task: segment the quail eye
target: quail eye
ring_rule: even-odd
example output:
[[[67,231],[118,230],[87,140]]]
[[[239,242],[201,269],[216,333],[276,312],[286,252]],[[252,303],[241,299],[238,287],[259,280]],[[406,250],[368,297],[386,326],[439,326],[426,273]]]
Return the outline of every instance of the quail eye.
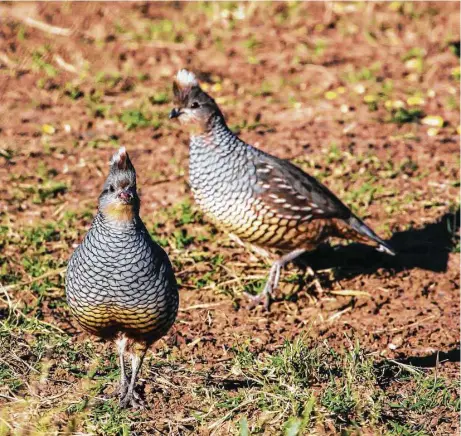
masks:
[[[200,106],[200,104],[196,101],[194,101],[191,105],[192,110],[193,109],[201,107]]]

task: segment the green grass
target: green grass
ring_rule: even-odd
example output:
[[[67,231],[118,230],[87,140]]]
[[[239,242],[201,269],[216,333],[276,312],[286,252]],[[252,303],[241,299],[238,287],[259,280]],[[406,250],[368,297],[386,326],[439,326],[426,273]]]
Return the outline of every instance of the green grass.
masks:
[[[253,354],[244,345],[237,348],[232,372],[241,376],[252,385],[248,388],[242,388],[235,392],[216,391],[212,394],[218,407],[232,411],[224,417],[248,428],[248,417],[252,416],[252,422],[257,424],[259,415],[270,410],[280,420],[278,424],[286,434],[298,435],[323,428],[318,424],[329,422],[339,431],[352,432],[358,428],[372,428],[387,434],[401,434],[398,429],[403,426],[411,435],[419,431],[428,432],[436,428],[428,419],[426,425],[411,425],[415,419],[434,414],[441,408],[453,414],[459,409],[456,383],[440,378],[436,378],[430,372],[416,371],[410,367],[403,367],[367,354],[358,343],[339,353],[324,342],[319,344],[308,337],[300,337],[292,343],[286,343],[281,350],[273,354]],[[411,388],[400,389],[405,382]],[[258,425],[253,424],[253,431],[258,430]]]
[[[42,47],[38,50],[33,52],[31,57],[32,61],[33,68],[39,71],[43,71],[47,77],[52,78],[56,77],[59,71],[50,63],[46,61],[46,60],[49,55],[49,47]]]
[[[144,111],[137,109],[130,109],[122,112],[120,116],[120,120],[127,130],[132,130],[145,127],[154,127],[152,128],[157,129],[163,124],[159,119],[157,114],[150,114]]]
[[[424,117],[424,113],[421,109],[413,108],[405,109],[407,108],[398,108],[392,112],[391,116],[389,119],[389,121],[397,124],[412,123],[416,122]]]
[[[155,93],[149,97],[149,101],[154,105],[161,105],[170,102],[170,96],[168,92],[158,92],[156,93]]]
[[[329,423],[338,431],[353,431],[357,428],[368,428],[387,434],[425,434],[431,431],[430,421],[421,418],[442,410],[453,414],[459,406],[454,384],[442,377],[436,377],[433,371],[418,371],[392,363],[367,352],[357,342],[344,349],[335,349],[326,342],[318,342],[314,336],[301,336],[293,342],[287,342],[274,353],[256,352],[243,343],[230,344],[234,358],[222,368],[225,373],[241,380],[241,387],[225,390],[208,386],[197,379],[193,364],[179,359],[179,363],[191,379],[191,386],[177,389],[193,389],[195,397],[206,412],[196,415],[194,426],[235,423],[236,432],[253,434],[268,428],[262,417],[266,412],[278,417],[275,427],[285,434],[298,435],[321,428]],[[67,415],[68,429],[96,430],[104,434],[130,434],[139,418],[119,409],[115,400],[100,401],[109,386],[119,376],[114,349],[107,348],[101,354],[91,340],[71,341],[69,336],[43,321],[43,312],[50,309],[66,318],[71,317],[62,297],[63,280],[59,274],[41,279],[25,287],[36,299],[15,308],[1,324],[0,336],[4,345],[3,352],[21,355],[18,351],[27,346],[29,357],[27,361],[36,371],[31,372],[24,366],[0,366],[0,377],[10,395],[26,398],[30,407],[35,407],[27,388],[33,379],[59,373],[65,378],[74,377],[72,389],[81,391],[78,401],[70,395],[62,405],[55,403],[49,413],[43,413],[35,425],[44,432],[52,428],[51,413]],[[86,228],[89,222],[86,214],[67,214],[63,220],[36,227],[26,227],[12,237],[6,225],[1,228],[0,245],[7,249],[14,246],[22,250],[22,268],[17,276],[2,274],[11,284],[39,277],[48,271],[62,268],[65,264],[62,241],[74,241],[78,238],[73,228]],[[192,228],[205,225],[201,215],[187,201],[158,214],[153,234],[164,239],[170,251],[181,249],[182,254],[173,258],[180,271],[190,259],[210,265],[210,269],[195,278],[196,289],[212,286],[224,280],[221,267],[227,264],[222,255],[211,256],[195,247],[197,238]],[[259,292],[264,280],[251,280],[244,287],[248,292]],[[1,267],[13,275],[15,259],[10,259]],[[410,161],[400,163],[400,170],[419,170]],[[333,144],[329,155],[341,165],[340,155]],[[370,164],[393,171],[387,164],[364,158]],[[178,229],[171,233],[165,228],[171,222]],[[209,229],[205,236],[213,241],[213,228]],[[160,371],[167,370],[171,365],[165,364],[158,367]],[[16,299],[21,286],[10,295]]]
[[[286,343],[281,351],[272,356],[256,357],[243,349],[239,351],[235,363],[245,378],[258,382],[258,386],[247,393],[255,403],[280,411],[290,409],[293,416],[287,418],[285,426],[306,430],[315,428],[316,418],[331,420],[337,429],[374,428],[392,432],[394,425],[436,412],[438,408],[445,408],[453,412],[459,409],[456,384],[440,378],[436,379],[433,374],[406,370],[388,361],[383,361],[367,354],[357,343],[343,353],[338,353],[325,343],[319,344],[299,338],[292,343]],[[393,385],[411,381],[412,388],[404,391],[381,388],[386,376]],[[421,430],[430,431],[430,425],[421,425]],[[418,426],[406,425],[413,431],[418,431]]]
[[[84,92],[82,91],[78,85],[75,85],[71,83],[66,83],[64,94],[73,100],[77,100],[83,97],[84,96]]]

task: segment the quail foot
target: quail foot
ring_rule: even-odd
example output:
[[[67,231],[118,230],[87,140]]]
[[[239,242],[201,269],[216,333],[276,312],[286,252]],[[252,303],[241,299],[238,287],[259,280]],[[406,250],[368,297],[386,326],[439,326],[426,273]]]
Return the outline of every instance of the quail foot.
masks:
[[[275,248],[281,255],[272,265],[267,282],[261,295],[257,297],[257,301],[263,301],[268,309],[271,295],[277,287],[283,266],[307,251],[312,250],[330,237],[338,237],[371,245],[380,251],[393,255],[393,249],[378,236],[325,186],[293,164],[266,153],[244,142],[229,129],[222,113],[215,101],[202,89],[195,75],[184,69],[178,72],[172,83],[176,107],[170,112],[170,118],[176,118],[190,133],[190,183],[194,197],[199,206],[217,226],[245,242],[265,248]]]
[[[121,378],[119,387],[120,407],[141,406],[140,398],[135,389],[137,377],[147,350],[154,342],[166,334],[175,321],[178,309],[178,290],[172,266],[166,253],[151,238],[139,215],[140,203],[136,186],[136,173],[124,146],[113,155],[110,164],[110,170],[99,198],[98,211],[88,232],[73,254],[68,265],[66,280],[67,300],[73,314],[86,331],[116,343],[119,356]],[[128,380],[125,369],[125,355],[130,355],[131,375]]]

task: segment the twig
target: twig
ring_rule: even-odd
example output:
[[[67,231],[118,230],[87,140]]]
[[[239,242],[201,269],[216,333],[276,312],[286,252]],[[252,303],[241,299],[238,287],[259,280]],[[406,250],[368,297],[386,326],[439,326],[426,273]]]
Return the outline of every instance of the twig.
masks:
[[[158,180],[157,181],[153,181],[150,185],[157,185],[169,183],[175,182],[183,178],[182,176],[180,176],[176,177],[170,178]]]
[[[237,282],[241,284],[242,282],[242,280],[248,281],[253,280],[260,280],[264,278],[264,276],[262,275],[253,275],[251,276],[245,276],[243,279],[238,277],[224,281],[219,283],[219,287],[220,287],[231,284]],[[212,287],[208,286],[203,289],[210,288]]]
[[[417,374],[421,374],[422,372],[422,371],[410,365],[405,364],[392,359],[388,359],[389,362],[396,364],[396,365],[401,367],[407,371],[411,373]]]
[[[72,385],[69,385],[64,391],[57,394],[53,396],[45,398],[44,401],[40,401],[41,404],[46,403],[44,404],[48,403],[49,404],[53,402],[51,401],[61,397],[67,393],[72,387]],[[40,396],[39,398],[41,399]]]
[[[11,400],[15,400],[15,402],[18,402],[22,400],[19,400],[15,397],[14,396],[10,396],[3,394],[0,393],[0,397],[3,398]],[[0,418],[0,419],[4,420],[1,418]],[[25,401],[24,399],[23,401]]]
[[[0,417],[0,421],[1,421],[11,430],[13,430],[13,427],[4,419]]]
[[[211,430],[221,425],[237,410],[253,402],[254,401],[252,398],[248,400],[243,402],[231,410],[223,417],[219,419],[212,424],[207,427]]]
[[[327,320],[327,321],[331,322],[340,317],[345,313],[351,310],[352,308],[352,306],[349,306],[349,307],[330,316]]]
[[[182,270],[176,273],[176,276],[182,276],[195,269],[196,269],[196,264],[194,264],[190,266],[190,267],[182,269]],[[203,264],[207,265],[210,263],[204,261]],[[186,257],[187,259],[187,256]]]
[[[78,74],[78,72],[75,66],[71,64],[66,62],[60,55],[55,54],[53,57],[55,61],[58,65],[59,66],[66,71],[76,74]]]
[[[34,19],[30,17],[27,17],[23,19],[24,23],[30,26],[48,33],[61,36],[68,36],[71,34],[71,30],[69,29],[59,27],[50,25],[40,21]]]
[[[371,297],[371,295],[367,292],[363,291],[349,290],[334,290],[330,291],[331,294],[343,296],[362,296]]]
[[[65,271],[66,267],[55,270],[51,271],[50,271],[38,277],[36,277],[28,281],[15,284],[7,286],[2,286],[2,290],[7,291],[15,289],[31,284],[35,282],[51,276],[58,275]]]
[[[8,306],[9,314],[10,314],[13,312],[14,308],[10,297],[5,287],[0,284],[0,288],[4,293],[5,294]]]
[[[390,329],[389,330],[383,329],[377,330],[372,333],[377,334],[378,334],[386,332],[387,333],[396,333],[405,330],[405,329],[413,327],[425,322],[435,317],[435,315],[431,315],[419,321],[414,322],[402,327]]]
[[[4,53],[0,53],[0,61],[4,63],[7,67],[12,68],[15,66],[14,62]]]
[[[176,50],[184,50],[189,48],[186,44],[182,43],[169,42],[165,41],[153,41],[155,42],[150,42],[145,45],[146,47],[153,48],[165,49]]]
[[[184,308],[180,308],[179,311],[182,312],[186,312],[191,310],[200,309],[206,309],[219,306],[227,302],[225,301],[221,301],[221,302],[205,304],[199,304],[191,306]]]

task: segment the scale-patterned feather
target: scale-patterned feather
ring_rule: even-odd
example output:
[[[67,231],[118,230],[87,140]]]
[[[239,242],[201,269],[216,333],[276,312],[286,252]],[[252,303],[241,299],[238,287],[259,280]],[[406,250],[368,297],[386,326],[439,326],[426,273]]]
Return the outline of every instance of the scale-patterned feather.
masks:
[[[152,240],[139,215],[139,206],[136,191],[136,181],[135,170],[123,148],[112,159],[110,172],[101,195],[99,209],[91,228],[73,254],[68,264],[66,280],[66,291],[68,304],[81,325],[91,333],[108,338],[114,338],[122,335],[151,344],[166,333],[172,325],[176,317],[178,308],[178,290],[172,267],[167,255],[162,248]],[[132,203],[125,204],[120,198],[130,198],[130,194],[135,196]],[[122,196],[117,198],[117,188]]]
[[[220,110],[215,101],[201,89],[195,75],[182,69],[175,78],[174,86],[175,100],[178,105],[170,115],[179,118],[180,122],[189,126],[192,130],[190,145],[190,178],[192,190],[198,204],[218,226],[244,240],[263,247],[272,247],[288,251],[303,248],[310,250],[331,236],[337,236],[371,244],[393,255],[393,250],[358,218],[325,186],[288,161],[282,160],[261,151],[239,139],[227,126]]]

